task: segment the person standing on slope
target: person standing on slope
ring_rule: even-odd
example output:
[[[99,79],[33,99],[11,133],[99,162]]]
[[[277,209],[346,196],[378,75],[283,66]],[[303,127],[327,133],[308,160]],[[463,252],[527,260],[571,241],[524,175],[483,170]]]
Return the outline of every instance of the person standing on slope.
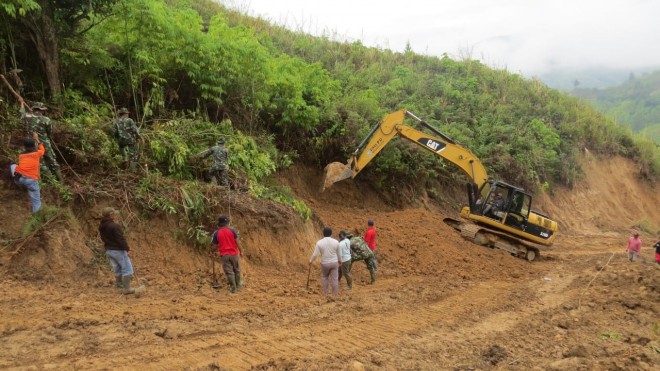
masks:
[[[138,162],[138,139],[144,144],[144,141],[136,124],[129,116],[129,112],[127,108],[122,108],[118,110],[118,117],[113,121],[114,131],[114,135],[117,141],[121,153],[125,162],[128,162],[130,170],[133,171],[137,170]]]
[[[659,236],[657,241],[654,245],[655,249],[655,259],[657,264],[660,264],[660,236]]]
[[[332,289],[333,295],[338,295],[338,270],[341,264],[341,254],[338,241],[331,237],[332,233],[332,229],[328,227],[324,227],[323,232],[323,238],[317,241],[314,251],[308,262],[309,266],[320,255],[322,284],[324,296],[328,294],[328,279],[332,280]]]
[[[227,216],[223,215],[218,218],[218,228],[214,233],[212,237],[212,245],[217,246],[218,252],[221,258],[222,265],[225,276],[229,284],[229,289],[232,294],[237,292],[237,289],[243,286],[241,279],[240,264],[240,257],[242,253],[239,247],[238,238],[238,234],[234,228],[228,227],[230,221]]]
[[[218,184],[223,187],[227,187],[229,186],[227,174],[228,150],[224,147],[225,141],[225,137],[219,137],[217,141],[217,145],[211,147],[195,156],[195,158],[205,158],[213,155],[213,163],[208,173],[211,181],[214,184]]]
[[[352,275],[351,273],[352,261],[350,244],[350,240],[347,236],[347,232],[343,230],[339,232],[339,236],[340,242],[339,242],[341,258],[341,266],[339,270],[338,277],[338,281],[341,281],[342,276],[346,278],[347,289],[352,289]]]
[[[44,145],[45,153],[41,164],[42,172],[47,176],[51,174],[55,176],[59,182],[63,181],[59,165],[56,159],[51,140],[53,124],[49,117],[44,115],[48,108],[41,102],[36,102],[31,108],[32,112],[26,112],[24,100],[20,99],[20,111],[21,117],[26,123],[26,130],[28,134],[37,133],[40,142]]]
[[[376,272],[377,268],[376,245],[376,231],[374,225],[374,220],[368,220],[368,227],[364,235],[363,240],[367,243],[369,248],[373,253],[373,266]]]
[[[32,213],[37,212],[41,207],[40,188],[39,184],[40,166],[40,161],[45,153],[45,147],[39,140],[38,133],[33,133],[33,139],[26,139],[24,143],[25,151],[19,155],[18,161],[18,165],[14,164],[10,165],[10,170],[15,183],[20,186],[27,189],[28,195],[31,202],[31,207]]]
[[[629,261],[634,262],[639,255],[641,251],[642,241],[639,237],[639,233],[635,232],[633,236],[629,237],[627,246],[626,251],[628,253],[628,257]]]
[[[117,288],[121,289],[123,294],[128,294],[139,293],[144,290],[144,285],[137,288],[131,288],[131,283],[134,272],[134,270],[130,256],[130,249],[124,236],[122,227],[116,222],[119,214],[119,211],[111,207],[105,207],[102,212],[102,219],[99,226],[100,237],[104,243],[105,250],[115,275],[116,283]]]

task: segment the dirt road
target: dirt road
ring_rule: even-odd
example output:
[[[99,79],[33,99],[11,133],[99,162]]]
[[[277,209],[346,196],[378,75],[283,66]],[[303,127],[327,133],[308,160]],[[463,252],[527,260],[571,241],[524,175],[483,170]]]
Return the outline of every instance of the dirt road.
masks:
[[[69,227],[47,234],[48,246],[34,246],[26,251],[21,270],[11,268],[20,262],[4,262],[0,294],[0,369],[86,369],[289,370],[364,369],[485,370],[489,369],[540,370],[610,369],[631,370],[657,369],[660,364],[660,268],[653,263],[648,233],[643,254],[646,261],[628,262],[623,251],[627,222],[614,232],[600,232],[592,225],[580,225],[581,230],[563,231],[555,245],[532,264],[503,252],[470,244],[441,222],[443,215],[426,207],[399,209],[346,187],[337,187],[325,195],[315,196],[311,183],[289,185],[314,208],[318,220],[337,229],[363,230],[367,218],[377,220],[380,268],[375,286],[367,285],[368,274],[363,264],[354,265],[355,286],[332,300],[321,296],[316,265],[310,292],[305,289],[307,271],[305,262],[317,233],[315,229],[258,229],[259,223],[240,225],[245,251],[244,268],[247,284],[237,295],[230,295],[225,287],[213,291],[208,260],[166,239],[165,227],[152,227],[133,258],[139,277],[149,288],[143,297],[123,296],[115,291],[111,273],[87,262],[97,258],[84,255],[86,239],[95,237],[83,227]],[[86,269],[68,269],[60,255]],[[617,223],[617,219],[598,219],[598,223]],[[9,221],[12,215],[0,213],[0,219]],[[288,177],[304,183],[305,176]]]

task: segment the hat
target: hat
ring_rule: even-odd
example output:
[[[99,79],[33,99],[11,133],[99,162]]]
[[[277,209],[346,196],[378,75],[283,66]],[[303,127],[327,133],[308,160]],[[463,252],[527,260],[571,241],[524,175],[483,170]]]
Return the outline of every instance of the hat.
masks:
[[[367,226],[372,226],[374,225],[374,221],[372,220],[368,220],[367,224],[369,225]]]
[[[102,211],[102,216],[105,218],[110,217],[108,216],[119,214],[119,211],[111,207],[105,207]]]
[[[224,144],[225,142],[225,138],[221,136],[221,137],[218,138],[217,143],[220,144]]]
[[[128,114],[129,112],[127,108],[123,107],[118,110],[118,114]]]
[[[218,218],[218,225],[220,226],[224,226],[228,225],[230,220],[229,219],[227,216],[223,215]]]
[[[47,110],[48,108],[41,102],[35,102],[31,108],[33,110]]]

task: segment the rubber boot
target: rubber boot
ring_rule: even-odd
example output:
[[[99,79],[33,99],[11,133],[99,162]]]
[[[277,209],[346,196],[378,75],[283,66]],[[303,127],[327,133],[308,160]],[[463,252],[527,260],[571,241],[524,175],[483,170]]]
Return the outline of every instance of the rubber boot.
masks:
[[[236,293],[237,289],[236,285],[235,280],[228,280],[230,293]]]
[[[125,275],[127,276],[122,276],[122,282],[123,286],[122,293],[125,294],[133,294],[135,293],[135,289],[131,287],[131,285],[132,275]]]
[[[129,164],[129,168],[131,172],[135,172],[137,169],[137,162],[135,161],[130,161]]]
[[[374,270],[370,270],[370,275],[371,279],[370,284],[372,285],[374,284],[376,280],[375,276],[375,272]]]
[[[123,289],[123,287],[122,276],[115,276],[116,280],[116,287],[121,290]]]
[[[244,285],[243,280],[242,282],[240,273],[235,273],[235,280],[237,289],[239,289],[243,287]]]

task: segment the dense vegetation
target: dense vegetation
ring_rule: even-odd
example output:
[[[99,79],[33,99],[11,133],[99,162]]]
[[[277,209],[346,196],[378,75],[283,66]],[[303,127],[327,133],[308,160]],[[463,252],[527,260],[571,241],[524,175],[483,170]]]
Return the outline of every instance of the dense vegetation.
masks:
[[[586,99],[595,107],[609,116],[613,117],[619,124],[630,127],[634,131],[640,133],[660,145],[660,71],[636,77],[631,73],[629,80],[620,85],[604,89],[574,89],[571,94]]]
[[[95,2],[68,0],[0,0],[0,12],[7,27],[0,29],[0,67],[3,73],[16,68],[23,71],[13,83],[29,101],[46,100],[59,109],[55,138],[71,170],[116,169],[120,163],[117,149],[109,135],[111,120],[116,107],[128,106],[144,132],[148,143],[142,154],[150,176],[189,180],[201,177],[203,166],[192,160],[192,155],[212,144],[220,133],[229,137],[231,175],[260,197],[270,194],[264,184],[269,174],[298,160],[318,165],[345,159],[371,127],[392,109],[407,108],[475,152],[483,160],[491,175],[534,190],[559,184],[571,185],[581,176],[576,157],[584,147],[595,153],[625,155],[639,162],[642,176],[654,179],[660,174],[658,148],[638,139],[579,100],[503,70],[494,70],[472,60],[459,61],[420,55],[410,50],[400,53],[367,47],[359,43],[341,43],[294,32],[224,9],[209,0],[110,0]],[[393,185],[421,183],[431,190],[439,183],[465,181],[453,167],[399,140],[388,147],[366,171],[370,182],[385,189]],[[8,125],[15,109],[10,93],[2,87],[3,125]],[[5,149],[2,157],[12,157]]]

